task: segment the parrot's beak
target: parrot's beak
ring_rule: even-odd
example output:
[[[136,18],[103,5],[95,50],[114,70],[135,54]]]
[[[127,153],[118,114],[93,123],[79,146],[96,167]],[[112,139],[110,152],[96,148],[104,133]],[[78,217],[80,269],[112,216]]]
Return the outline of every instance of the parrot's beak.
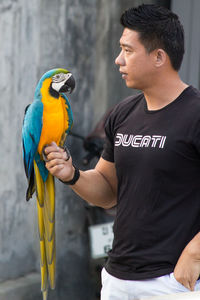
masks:
[[[70,77],[65,81],[64,85],[60,88],[59,92],[63,92],[65,93],[67,92],[71,94],[75,87],[75,80],[72,74],[70,72]]]

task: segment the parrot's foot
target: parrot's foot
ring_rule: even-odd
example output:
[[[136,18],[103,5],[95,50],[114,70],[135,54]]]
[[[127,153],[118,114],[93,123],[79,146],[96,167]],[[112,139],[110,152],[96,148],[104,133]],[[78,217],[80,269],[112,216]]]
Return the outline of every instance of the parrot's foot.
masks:
[[[66,153],[66,161],[68,161],[70,159],[71,155],[69,150],[67,146],[65,144],[63,148]]]
[[[45,145],[42,150],[42,156],[44,161],[47,162],[48,162],[48,161],[47,157],[45,153],[45,148],[49,145]]]

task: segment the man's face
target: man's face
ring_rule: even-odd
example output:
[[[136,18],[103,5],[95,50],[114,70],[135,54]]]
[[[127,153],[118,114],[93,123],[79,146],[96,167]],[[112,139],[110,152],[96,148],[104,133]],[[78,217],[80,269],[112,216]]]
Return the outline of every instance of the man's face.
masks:
[[[144,47],[139,40],[139,35],[136,31],[126,28],[125,28],[121,37],[120,42],[121,51],[118,57],[116,58],[115,63],[119,66],[119,70],[122,75],[122,78],[125,80],[127,87],[132,88],[143,90],[151,84],[154,77],[155,70],[154,63],[154,58],[153,53],[148,53]]]

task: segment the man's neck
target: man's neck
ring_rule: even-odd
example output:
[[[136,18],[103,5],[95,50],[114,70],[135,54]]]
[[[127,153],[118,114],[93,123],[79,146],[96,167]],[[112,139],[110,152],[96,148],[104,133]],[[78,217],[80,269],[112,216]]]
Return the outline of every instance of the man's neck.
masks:
[[[174,74],[174,76],[169,77],[169,76],[162,80],[162,78],[159,78],[157,84],[143,91],[147,104],[148,111],[149,110],[158,110],[164,107],[175,100],[188,86],[188,85],[183,82],[178,75],[179,74]]]

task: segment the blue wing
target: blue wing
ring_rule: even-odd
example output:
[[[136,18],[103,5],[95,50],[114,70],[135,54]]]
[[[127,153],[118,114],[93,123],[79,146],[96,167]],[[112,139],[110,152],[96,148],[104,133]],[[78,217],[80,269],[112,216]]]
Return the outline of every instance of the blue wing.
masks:
[[[67,136],[68,135],[73,125],[73,115],[71,107],[69,102],[68,99],[64,93],[61,94],[64,99],[67,106],[67,110],[66,108],[69,118],[69,120],[68,123],[69,121],[68,128],[66,131]]]
[[[26,109],[22,130],[22,136],[23,152],[23,156],[25,171],[28,179],[29,181],[33,170],[33,161],[35,158],[37,151],[37,149],[40,139],[42,127],[43,105],[41,101],[37,100],[36,100]]]

